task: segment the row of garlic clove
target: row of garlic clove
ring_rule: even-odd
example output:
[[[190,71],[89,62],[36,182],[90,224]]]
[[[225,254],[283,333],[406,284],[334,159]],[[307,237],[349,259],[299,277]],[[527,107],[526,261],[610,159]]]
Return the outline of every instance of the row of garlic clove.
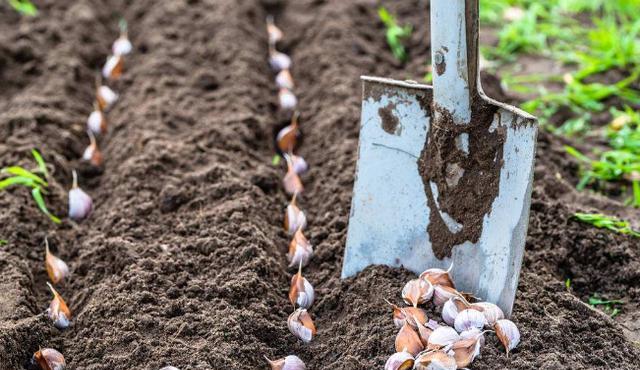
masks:
[[[32,358],[32,363],[39,366],[43,370],[64,370],[66,367],[66,362],[63,355],[58,351],[54,349],[48,348],[43,348],[35,352]],[[165,366],[159,370],[179,370],[178,368],[171,366]],[[289,368],[280,368],[285,370],[289,370]],[[293,369],[301,369],[299,368],[290,368]]]
[[[520,334],[515,324],[504,318],[504,313],[497,305],[487,302],[470,303],[466,295],[457,291],[448,270],[436,269],[428,269],[417,279],[410,280],[402,289],[402,299],[411,306],[402,308],[392,304],[394,324],[400,328],[395,341],[396,353],[389,358],[385,366],[385,370],[415,369],[453,369],[466,368],[474,359],[480,355],[480,351],[485,342],[484,335],[488,332],[494,331],[508,353],[517,346],[520,340]],[[448,325],[440,325],[436,321],[427,319],[427,312],[417,306],[430,302],[431,299],[437,307],[441,307],[443,321]]]

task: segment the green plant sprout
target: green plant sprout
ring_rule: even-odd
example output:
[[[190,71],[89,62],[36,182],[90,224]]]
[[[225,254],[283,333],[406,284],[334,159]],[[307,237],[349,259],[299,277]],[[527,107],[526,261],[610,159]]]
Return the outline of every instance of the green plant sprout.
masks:
[[[0,239],[0,246],[3,245],[9,244],[8,243],[8,241],[4,239]]]
[[[22,15],[31,16],[36,16],[38,12],[37,7],[29,0],[8,0],[8,1],[12,8]]]
[[[568,277],[565,281],[565,287],[567,291],[568,289],[568,292],[571,288],[571,279],[569,278]]]
[[[640,237],[640,232],[632,229],[628,221],[624,221],[613,217],[600,214],[579,213],[575,213],[574,218],[580,221],[585,223],[590,224],[598,228],[602,228],[610,230],[618,233]]]
[[[413,29],[411,25],[399,26],[394,16],[390,14],[386,8],[380,7],[378,10],[379,17],[386,27],[386,39],[395,58],[402,62],[405,62],[407,58],[407,54],[404,45],[402,44],[402,40],[410,37]]]
[[[20,166],[11,166],[3,168],[0,172],[2,174],[12,175],[0,181],[0,191],[13,185],[21,185],[31,189],[31,193],[33,198],[41,212],[48,216],[54,223],[59,224],[61,223],[60,219],[51,213],[46,206],[43,194],[46,194],[48,174],[45,162],[40,154],[36,149],[32,149],[32,154],[37,164],[38,168],[32,171],[26,169]]]
[[[602,310],[612,318],[613,318],[619,314],[621,309],[617,306],[625,305],[625,302],[621,300],[604,300],[595,295],[589,298],[589,303],[593,308],[600,306]]]

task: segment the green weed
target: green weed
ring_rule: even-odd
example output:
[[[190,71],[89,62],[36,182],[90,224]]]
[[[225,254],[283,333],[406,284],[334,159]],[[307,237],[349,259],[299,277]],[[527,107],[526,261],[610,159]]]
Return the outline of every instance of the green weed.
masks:
[[[618,219],[614,217],[608,216],[601,214],[575,213],[574,218],[582,222],[590,224],[598,228],[602,228],[610,230],[618,233],[640,237],[640,232],[632,229],[629,222]]]
[[[593,307],[599,307],[607,314],[612,318],[616,316],[620,313],[621,308],[619,306],[623,305],[625,302],[621,300],[605,300],[600,298],[596,295],[589,298],[589,304]]]
[[[394,16],[390,14],[386,8],[380,7],[378,10],[379,17],[386,27],[386,31],[385,33],[387,42],[395,58],[402,62],[405,62],[407,58],[407,54],[404,45],[401,41],[410,37],[413,29],[411,25],[399,26]]]

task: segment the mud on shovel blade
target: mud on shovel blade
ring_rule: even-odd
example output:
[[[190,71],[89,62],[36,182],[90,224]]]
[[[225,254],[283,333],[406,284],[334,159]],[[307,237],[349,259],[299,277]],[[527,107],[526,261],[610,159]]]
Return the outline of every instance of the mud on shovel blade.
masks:
[[[537,129],[537,123],[534,117],[514,107],[492,100],[484,95],[478,79],[478,0],[431,0],[431,40],[434,71],[433,88],[429,86],[374,77],[363,77],[363,95],[358,158],[342,277],[353,276],[369,265],[382,264],[397,267],[402,266],[417,273],[431,267],[447,268],[453,263],[452,274],[458,289],[498,304],[509,316],[513,305],[523,254],[528,221]]]

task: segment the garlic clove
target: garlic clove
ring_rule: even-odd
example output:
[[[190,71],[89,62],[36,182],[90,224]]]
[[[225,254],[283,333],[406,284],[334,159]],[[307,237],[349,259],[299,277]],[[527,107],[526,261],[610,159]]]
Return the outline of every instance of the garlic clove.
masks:
[[[92,111],[87,120],[87,127],[88,131],[92,132],[93,134],[98,135],[106,133],[107,129],[107,123],[106,118],[103,112],[96,105],[96,109]]]
[[[434,330],[429,337],[427,349],[439,349],[444,347],[449,346],[454,343],[460,339],[459,335],[454,328],[446,326],[439,326]]]
[[[401,309],[405,315],[405,320],[408,324],[414,328],[418,328],[417,323],[424,325],[428,322],[427,312],[422,309],[415,307],[405,307]]]
[[[303,174],[307,171],[309,166],[302,156],[295,155],[291,155],[292,166],[295,173],[299,175]]]
[[[112,47],[112,51],[114,55],[125,55],[129,54],[132,50],[132,45],[128,38],[128,27],[127,22],[122,18],[119,23],[120,35],[118,39],[113,43]]]
[[[54,349],[49,348],[40,349],[34,353],[32,361],[38,364],[42,370],[64,370],[66,366],[65,359],[61,353]]]
[[[316,329],[312,319],[307,310],[302,308],[298,308],[289,316],[288,321],[288,325],[289,329],[296,337],[300,339],[305,343],[310,343],[316,333]]]
[[[287,126],[281,129],[276,136],[276,140],[278,148],[281,152],[286,153],[290,153],[296,148],[300,134],[298,119],[300,114],[296,111],[292,116],[291,123]]]
[[[303,361],[298,357],[294,355],[290,355],[283,358],[272,361],[265,356],[265,358],[269,363],[272,370],[305,370],[306,367]]]
[[[288,232],[289,235],[293,235],[299,229],[303,229],[307,226],[306,216],[304,212],[298,208],[296,201],[297,195],[298,194],[294,194],[290,203],[286,208],[284,224],[284,230]]]
[[[422,345],[426,348],[428,345],[429,337],[430,337],[432,332],[434,330],[417,321],[415,323]]]
[[[414,360],[413,356],[409,353],[405,351],[401,351],[396,353],[389,357],[385,365],[384,370],[409,370],[413,368],[414,364]]]
[[[482,312],[486,319],[488,327],[493,327],[495,323],[499,320],[504,319],[504,314],[502,310],[496,305],[492,303],[488,302],[477,302],[470,306],[470,307],[478,310]]]
[[[510,350],[514,349],[520,342],[520,333],[516,325],[512,321],[505,319],[500,319],[502,320],[497,320],[494,326],[494,329],[498,338],[505,348],[507,355],[508,355]]]
[[[426,303],[432,296],[434,292],[434,288],[431,283],[425,280],[419,279],[413,279],[406,283],[402,291],[402,298],[406,303],[415,307],[420,304]]]
[[[302,232],[299,228],[294,235],[294,237],[289,246],[289,251],[287,256],[289,263],[289,268],[301,265],[303,267],[307,265],[313,254],[313,248]]]
[[[487,323],[486,319],[482,312],[474,309],[466,309],[459,312],[455,318],[454,323],[454,327],[458,332],[462,332],[473,328],[482,329]]]
[[[69,210],[68,214],[71,219],[78,221],[83,219],[89,216],[92,210],[93,206],[91,197],[81,189],[77,186],[77,175],[74,169],[72,172],[73,176],[73,185],[68,194],[69,200]]]
[[[414,370],[453,370],[457,369],[457,365],[454,358],[443,351],[438,350],[436,351],[430,351],[422,353],[416,358]]]
[[[279,103],[281,109],[286,111],[290,111],[295,109],[297,105],[298,101],[296,95],[290,90],[286,88],[280,88],[278,93]]]
[[[102,85],[97,88],[96,99],[98,103],[101,110],[105,110],[110,108],[117,100],[119,96],[112,89],[105,85]]]
[[[425,270],[424,272],[420,274],[419,278],[427,280],[433,285],[447,286],[447,287],[455,289],[455,285],[451,277],[450,272],[453,266],[452,263],[448,270],[445,270],[437,268],[433,268]]]
[[[282,69],[276,76],[275,81],[278,88],[282,88],[292,90],[295,86],[293,78],[289,70],[287,69]]]
[[[82,159],[90,162],[92,166],[99,167],[102,163],[103,157],[101,152],[98,147],[95,137],[91,131],[87,131],[90,141],[90,143],[83,153]]]
[[[50,253],[48,240],[45,237],[45,264],[48,275],[53,284],[57,284],[63,281],[69,274],[69,268],[67,264],[61,259],[57,257]]]
[[[473,361],[480,353],[480,348],[481,346],[479,337],[474,338],[461,339],[453,344],[451,349],[454,353],[454,357],[458,368],[460,369],[465,368],[470,365]]]
[[[287,172],[283,179],[283,186],[285,190],[288,194],[296,195],[300,193],[305,189],[300,178],[293,168],[293,163],[289,155],[285,154],[285,158],[287,163]]]
[[[443,306],[441,315],[444,322],[449,325],[453,325],[456,317],[458,314],[458,310],[453,300],[453,298],[447,300]]]
[[[102,74],[104,78],[111,80],[115,80],[121,77],[123,69],[124,61],[121,55],[114,54],[116,55],[110,55],[107,59],[105,64],[102,69]]]
[[[273,16],[272,15],[268,15],[266,19],[268,37],[269,39],[269,44],[273,47],[279,41],[284,37],[283,32],[275,25]]]
[[[275,50],[270,50],[269,63],[273,70],[278,72],[282,70],[289,69],[291,68],[292,62],[291,58],[287,55],[283,53],[279,52]]]
[[[395,347],[397,352],[408,351],[411,355],[415,356],[422,351],[424,347],[417,332],[406,322],[405,323],[398,333],[395,340]]]
[[[307,309],[312,305],[315,297],[314,289],[307,279],[302,276],[302,267],[300,262],[298,273],[293,276],[291,282],[289,294],[289,298],[291,302],[295,307],[296,304],[300,307]]]
[[[463,339],[468,339],[472,338],[475,339],[479,339],[481,348],[485,343],[485,339],[484,334],[488,331],[480,331],[482,330],[476,328],[472,328],[472,329],[467,330],[460,333],[460,338]]]
[[[67,328],[70,325],[71,313],[68,307],[65,302],[59,294],[48,281],[47,285],[51,291],[54,297],[50,303],[49,307],[46,312],[49,318],[52,320],[55,327],[62,330]]]
[[[464,299],[463,295],[455,289],[447,286],[439,285],[434,285],[434,292],[433,296],[434,300],[434,304],[439,307],[444,305],[444,303],[453,297],[458,297]]]

